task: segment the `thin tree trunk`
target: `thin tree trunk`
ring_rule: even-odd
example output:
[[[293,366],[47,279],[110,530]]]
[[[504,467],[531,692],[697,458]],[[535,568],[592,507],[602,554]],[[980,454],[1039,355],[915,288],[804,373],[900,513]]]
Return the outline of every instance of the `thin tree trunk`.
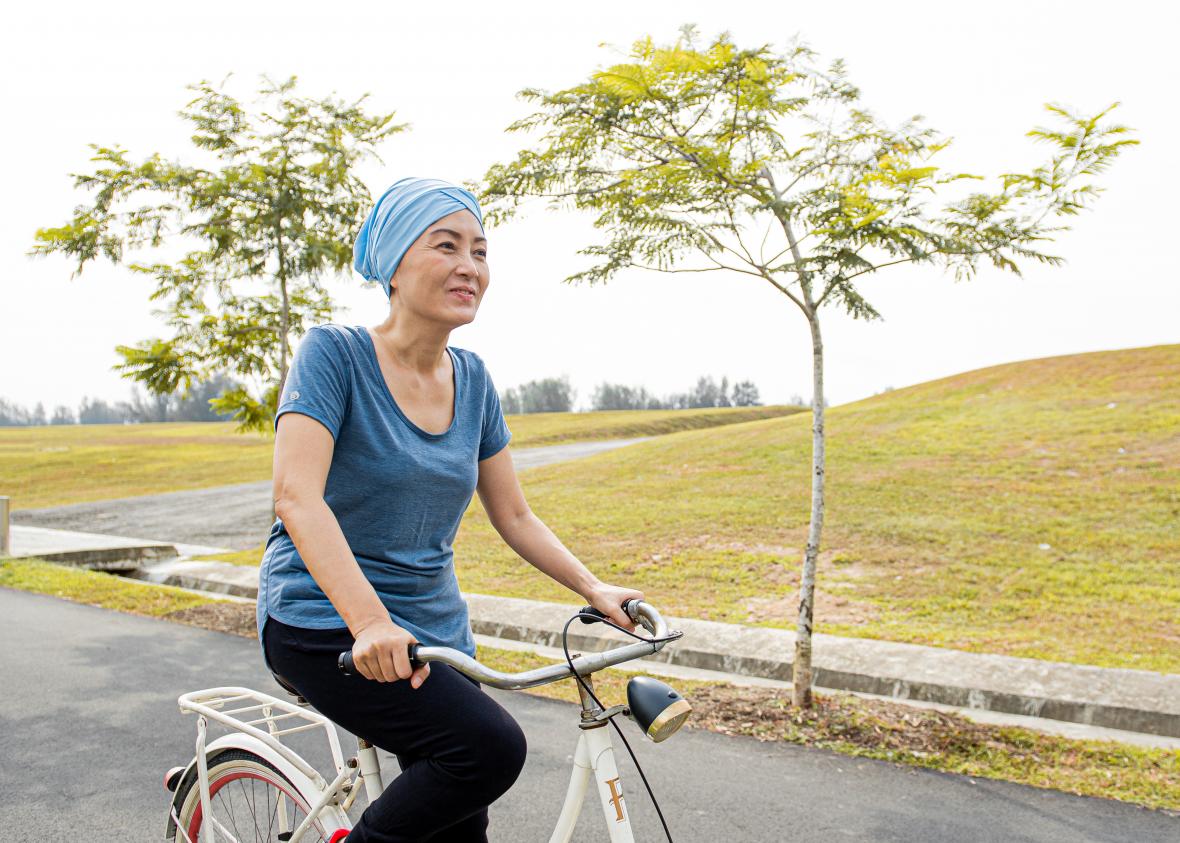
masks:
[[[278,394],[280,398],[284,387],[288,372],[289,342],[288,336],[290,321],[289,311],[290,307],[286,279],[281,277],[280,282],[282,301],[280,336],[280,378]]]
[[[800,589],[800,600],[793,672],[793,705],[809,709],[812,703],[811,687],[813,682],[812,659],[812,631],[817,557],[820,546],[824,512],[825,451],[823,370],[823,348],[818,315],[813,313],[809,318],[813,348],[813,402],[812,506],[808,538],[805,551]]]
[[[289,352],[290,303],[288,294],[284,251],[281,233],[277,232],[278,272],[281,296],[280,355],[280,377],[278,394],[280,400],[285,384],[288,368],[287,363]]]
[[[277,240],[279,264],[278,270],[281,294],[280,355],[280,378],[275,408],[277,412],[277,404],[281,399],[288,372],[289,341],[288,337],[290,322],[290,306],[285,267],[285,260],[281,232],[277,232],[278,236]],[[271,524],[277,519],[276,505],[272,494],[271,513]]]

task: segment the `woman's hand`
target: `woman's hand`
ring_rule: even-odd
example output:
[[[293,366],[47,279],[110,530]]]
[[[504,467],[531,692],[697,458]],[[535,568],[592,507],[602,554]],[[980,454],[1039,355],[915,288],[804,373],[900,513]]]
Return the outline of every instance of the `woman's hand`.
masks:
[[[354,663],[359,672],[368,679],[383,682],[392,682],[409,678],[411,686],[416,689],[423,683],[430,673],[429,663],[424,663],[415,669],[411,668],[408,649],[410,644],[417,643],[417,639],[408,631],[387,619],[363,628],[356,636],[352,650]]]
[[[619,587],[599,582],[589,588],[583,593],[583,597],[589,602],[592,607],[602,612],[611,620],[628,631],[635,631],[636,625],[622,608],[622,603],[628,599],[635,598],[641,600],[645,597],[643,592],[633,589]]]

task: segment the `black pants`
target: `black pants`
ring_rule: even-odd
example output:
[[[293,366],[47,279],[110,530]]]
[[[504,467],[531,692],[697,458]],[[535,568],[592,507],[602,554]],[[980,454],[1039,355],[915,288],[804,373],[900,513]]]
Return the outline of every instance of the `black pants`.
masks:
[[[432,662],[430,675],[417,690],[407,680],[385,683],[366,679],[358,673],[346,677],[337,667],[338,653],[351,648],[354,640],[348,629],[317,630],[289,626],[270,617],[263,630],[265,653],[275,671],[289,681],[314,708],[353,734],[397,756],[402,771],[364,812],[347,839],[347,843],[387,843],[428,840],[432,843],[482,843],[487,840],[488,806],[507,791],[517,779],[527,757],[525,736],[513,717],[469,678],[446,665]]]

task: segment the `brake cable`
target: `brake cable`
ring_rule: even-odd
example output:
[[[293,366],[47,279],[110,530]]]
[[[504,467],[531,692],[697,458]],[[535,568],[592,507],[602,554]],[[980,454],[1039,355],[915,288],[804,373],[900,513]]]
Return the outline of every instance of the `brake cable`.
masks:
[[[568,629],[573,620],[582,619],[584,623],[600,622],[644,642],[653,643],[675,640],[682,636],[678,634],[661,638],[651,638],[639,635],[620,626],[604,616],[586,610],[592,607],[585,607],[567,620],[562,631],[562,645],[565,658],[573,676],[599,708],[605,712],[606,708],[574,667],[568,646]],[[614,715],[607,718],[618,734],[636,767],[654,806],[669,843],[673,843],[667,824],[649,783],[635,755],[622,731],[614,721]]]

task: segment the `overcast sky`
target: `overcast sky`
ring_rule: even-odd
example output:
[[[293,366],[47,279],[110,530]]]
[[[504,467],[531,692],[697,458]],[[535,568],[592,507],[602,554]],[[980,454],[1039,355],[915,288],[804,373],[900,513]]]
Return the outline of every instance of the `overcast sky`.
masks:
[[[88,143],[124,146],[135,161],[151,153],[192,161],[189,124],[175,114],[191,96],[185,85],[234,73],[227,90],[244,101],[254,96],[262,72],[278,80],[296,73],[301,95],[355,98],[368,91],[371,111],[393,111],[411,130],[393,136],[359,174],[375,196],[405,174],[460,181],[480,178],[491,163],[508,161],[527,140],[503,129],[533,109],[514,95],[527,86],[559,91],[620,60],[638,37],[671,44],[683,22],[696,22],[703,44],[725,29],[740,48],[768,42],[781,51],[796,33],[826,62],[842,56],[866,107],[895,127],[914,113],[955,142],[932,163],[986,176],[985,188],[996,190],[998,172],[1031,169],[1052,151],[1023,134],[1035,126],[1058,126],[1042,104],[1050,101],[1090,114],[1121,101],[1106,120],[1131,125],[1142,144],[1128,148],[1099,182],[1107,191],[1045,250],[1067,258],[1059,269],[1026,263],[1024,279],[983,266],[974,281],[960,283],[936,268],[893,267],[871,277],[861,287],[885,321],[855,323],[837,310],[824,310],[827,397],[835,405],[901,386],[1008,361],[1088,351],[1180,342],[1180,287],[1171,251],[1178,178],[1172,147],[1180,133],[1175,105],[1177,14],[1171,4],[1083,2],[883,3],[848,0],[840,4],[675,2],[347,4],[208,1],[195,5],[152,2],[17,4],[7,12],[0,43],[6,121],[3,136],[7,199],[0,208],[0,398],[75,407],[82,395],[126,400],[133,384],[112,371],[116,346],[168,333],[151,312],[151,282],[100,259],[71,282],[65,257],[28,258],[36,227],[63,225],[88,195],[74,191],[69,173],[90,171]],[[500,390],[534,378],[568,375],[583,408],[599,381],[644,385],[658,394],[685,390],[702,374],[756,382],[765,404],[810,395],[810,343],[804,318],[784,296],[747,275],[625,272],[606,285],[567,286],[560,280],[587,265],[576,250],[605,241],[588,216],[538,207],[488,234],[491,284],[474,323],[455,330],[450,343],[482,354]],[[380,292],[352,274],[331,282],[342,323],[377,325],[389,307]]]

